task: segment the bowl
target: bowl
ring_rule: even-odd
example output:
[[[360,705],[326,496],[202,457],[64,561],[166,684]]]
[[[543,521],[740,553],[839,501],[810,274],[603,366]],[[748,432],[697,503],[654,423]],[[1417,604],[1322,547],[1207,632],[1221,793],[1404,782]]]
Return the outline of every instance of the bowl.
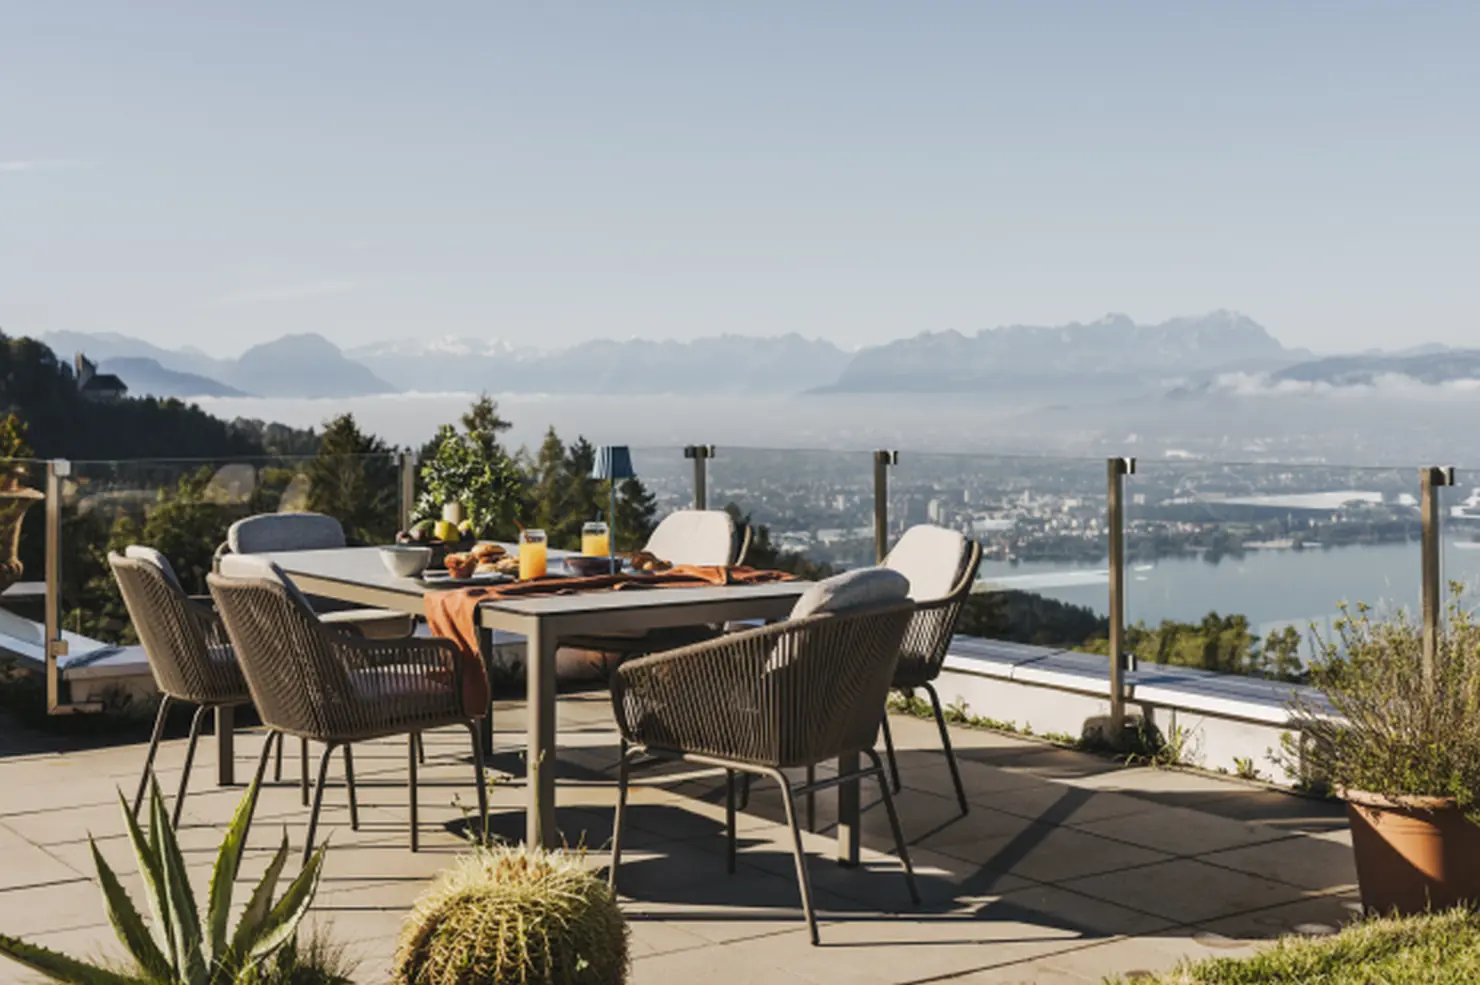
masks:
[[[428,567],[432,559],[433,550],[430,546],[408,545],[397,545],[379,547],[380,558],[387,570],[395,577],[409,578],[418,576]]]
[[[592,577],[611,573],[611,563],[609,558],[605,556],[570,555],[563,560],[568,572],[578,577]],[[617,559],[617,570],[621,571],[622,561]]]

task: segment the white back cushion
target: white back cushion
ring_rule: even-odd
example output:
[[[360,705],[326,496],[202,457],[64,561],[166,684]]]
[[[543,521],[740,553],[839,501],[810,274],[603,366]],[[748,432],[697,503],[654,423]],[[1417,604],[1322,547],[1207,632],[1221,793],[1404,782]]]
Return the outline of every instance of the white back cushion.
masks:
[[[250,554],[280,551],[326,549],[346,547],[346,539],[341,525],[336,519],[319,513],[281,513],[256,515],[234,522],[228,531],[227,540],[230,550],[237,554]]]
[[[959,532],[932,525],[917,525],[906,530],[884,561],[884,566],[905,576],[910,586],[909,595],[917,603],[929,602],[948,596],[957,583],[966,555],[966,538]]]
[[[130,545],[125,548],[124,556],[131,559],[142,561],[153,565],[159,570],[170,585],[184,594],[183,588],[171,564],[163,554],[154,548],[141,545]]]
[[[908,596],[910,582],[902,575],[881,566],[858,569],[828,578],[812,585],[800,596],[789,617],[793,620],[824,613],[838,613],[905,600]]]
[[[727,512],[722,510],[680,510],[670,514],[661,521],[648,540],[645,549],[659,558],[674,564],[728,566],[732,557],[734,532],[733,520]]]
[[[224,577],[251,580],[263,580],[274,581],[284,586],[290,596],[296,599],[303,607],[306,613],[313,614],[313,609],[308,600],[280,567],[266,558],[249,554],[228,554],[219,558],[219,574]]]

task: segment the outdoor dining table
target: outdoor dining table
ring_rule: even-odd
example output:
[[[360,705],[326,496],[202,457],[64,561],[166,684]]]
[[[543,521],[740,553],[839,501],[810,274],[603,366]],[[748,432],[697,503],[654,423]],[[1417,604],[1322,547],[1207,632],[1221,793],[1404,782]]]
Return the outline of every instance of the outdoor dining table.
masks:
[[[484,600],[477,608],[480,628],[523,635],[527,642],[527,843],[553,849],[561,842],[555,819],[556,737],[556,653],[562,637],[643,631],[699,624],[721,624],[732,621],[785,619],[807,582],[792,581],[745,585],[657,588]],[[304,593],[350,603],[423,615],[425,594],[442,588],[419,578],[397,578],[384,567],[375,547],[343,548],[263,554],[278,565]],[[858,863],[858,783],[839,785],[839,861],[847,866]],[[218,712],[220,783],[233,783],[230,708]],[[549,556],[551,572],[559,572],[565,552],[551,550]],[[855,769],[857,763],[839,763],[840,770]]]

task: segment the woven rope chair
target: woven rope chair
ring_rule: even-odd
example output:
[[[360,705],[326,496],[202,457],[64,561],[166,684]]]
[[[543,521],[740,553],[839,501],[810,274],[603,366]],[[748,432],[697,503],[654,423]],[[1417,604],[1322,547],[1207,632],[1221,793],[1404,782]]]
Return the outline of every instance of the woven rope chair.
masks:
[[[948,594],[936,599],[916,600],[916,611],[902,640],[892,688],[906,693],[924,689],[931,699],[934,715],[962,814],[968,814],[968,802],[945,720],[944,710],[934,683],[939,676],[964,605],[970,595],[981,561],[982,551],[979,542],[966,540],[959,559],[942,559],[943,563],[955,563],[956,581]],[[901,789],[900,774],[886,713],[883,723],[883,732],[894,790],[897,794]]]
[[[179,823],[199,735],[206,714],[216,708],[250,703],[251,697],[223,624],[210,606],[186,594],[165,559],[149,548],[129,547],[125,555],[110,552],[108,560],[162,696],[132,811],[138,813],[172,703],[196,704],[172,821]]]
[[[736,859],[736,774],[768,776],[780,784],[789,825],[803,906],[813,944],[819,940],[795,805],[794,795],[869,776],[877,777],[912,898],[919,902],[908,854],[879,756],[873,748],[901,641],[914,607],[907,600],[838,614],[817,615],[731,635],[704,644],[630,661],[616,671],[612,689],[613,711],[625,746],[619,766],[619,785],[609,881],[616,888],[631,760],[643,754],[726,769],[728,864],[733,873]],[[794,788],[784,772],[859,752],[869,759],[863,770]]]
[[[481,834],[487,836],[487,800],[482,749],[475,719],[463,710],[464,673],[484,673],[480,664],[463,661],[451,642],[434,638],[376,639],[346,635],[323,625],[295,591],[280,582],[263,578],[241,579],[212,574],[207,579],[261,718],[270,731],[257,768],[258,781],[264,774],[274,737],[280,747],[284,734],[324,744],[304,848],[305,862],[312,851],[330,759],[336,748],[358,742],[399,735],[408,735],[410,850],[419,849],[417,789],[418,741],[421,732],[453,725],[465,726],[471,735]],[[359,826],[352,784],[349,789],[352,828]]]

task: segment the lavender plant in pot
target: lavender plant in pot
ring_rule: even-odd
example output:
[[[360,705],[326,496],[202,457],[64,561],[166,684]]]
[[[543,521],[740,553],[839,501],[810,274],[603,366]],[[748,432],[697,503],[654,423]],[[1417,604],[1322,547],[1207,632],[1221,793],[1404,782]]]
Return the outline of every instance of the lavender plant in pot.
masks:
[[[1465,902],[1480,903],[1480,628],[1457,588],[1437,637],[1432,663],[1425,658],[1422,627],[1404,614],[1379,620],[1366,605],[1344,610],[1335,625],[1335,639],[1318,640],[1310,678],[1328,702],[1297,696],[1291,709],[1303,740],[1287,744],[1287,754],[1298,752],[1308,773],[1323,778],[1347,804],[1362,901],[1368,912],[1412,914]]]

